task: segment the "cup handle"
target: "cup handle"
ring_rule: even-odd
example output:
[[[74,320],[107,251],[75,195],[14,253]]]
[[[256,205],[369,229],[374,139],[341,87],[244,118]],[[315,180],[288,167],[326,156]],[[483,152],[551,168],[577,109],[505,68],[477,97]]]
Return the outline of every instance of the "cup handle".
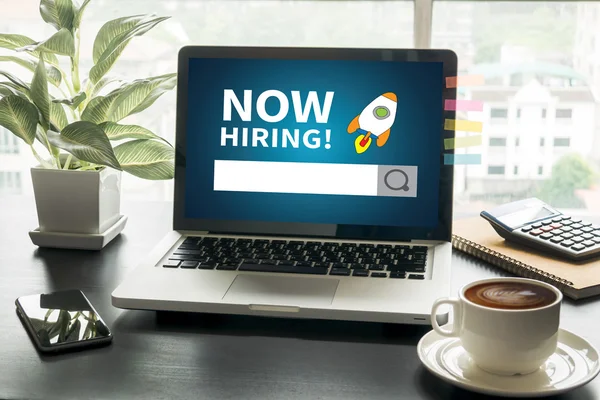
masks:
[[[435,301],[432,308],[431,315],[431,320],[432,326],[435,331],[442,336],[447,337],[457,337],[459,333],[460,315],[460,308],[461,304],[459,299],[455,298],[443,298]],[[452,306],[454,317],[454,321],[453,326],[451,331],[447,330],[441,328],[438,323],[436,318],[437,314],[438,308],[445,304]]]

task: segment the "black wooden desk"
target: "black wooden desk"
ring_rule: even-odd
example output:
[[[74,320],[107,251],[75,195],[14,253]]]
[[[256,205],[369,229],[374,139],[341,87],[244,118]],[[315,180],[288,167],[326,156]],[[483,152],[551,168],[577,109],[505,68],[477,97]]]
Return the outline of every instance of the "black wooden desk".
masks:
[[[30,242],[27,231],[36,227],[35,207],[32,199],[17,197],[0,197],[0,398],[81,399],[238,399],[246,400],[321,399],[403,399],[491,399],[456,388],[437,379],[421,366],[416,353],[416,344],[427,328],[355,323],[193,315],[119,310],[111,306],[109,295],[122,279],[171,227],[171,204],[161,203],[124,204],[123,211],[130,218],[123,234],[101,252],[71,251],[39,249]],[[37,353],[15,313],[14,299],[22,295],[73,288],[83,290],[114,332],[114,343],[109,347],[56,356],[43,356]],[[576,303],[565,301],[561,326],[583,336],[600,348],[600,299]],[[453,286],[455,290],[469,281],[502,274],[490,266],[456,253],[453,257]],[[600,399],[600,379],[559,399],[584,400]]]

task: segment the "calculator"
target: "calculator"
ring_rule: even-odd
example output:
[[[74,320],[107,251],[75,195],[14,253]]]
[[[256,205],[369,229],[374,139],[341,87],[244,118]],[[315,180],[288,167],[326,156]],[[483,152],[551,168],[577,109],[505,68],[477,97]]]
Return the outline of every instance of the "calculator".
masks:
[[[507,240],[525,245],[571,260],[581,260],[595,257],[600,255],[600,225],[589,222],[578,218],[563,214],[537,198],[531,198],[504,204],[488,211],[482,211],[480,215],[489,222],[498,234]]]

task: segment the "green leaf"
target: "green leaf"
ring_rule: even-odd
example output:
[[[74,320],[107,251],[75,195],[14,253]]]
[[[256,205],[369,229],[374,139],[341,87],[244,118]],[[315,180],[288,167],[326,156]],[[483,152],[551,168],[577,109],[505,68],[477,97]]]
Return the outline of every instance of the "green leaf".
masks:
[[[24,35],[12,34],[4,34],[0,33],[0,48],[5,48],[11,50],[16,50],[26,46],[31,45],[37,43],[32,39]],[[58,59],[52,54],[45,55],[45,59],[48,63],[58,67]],[[31,51],[29,52],[33,57],[39,58],[39,51]]]
[[[113,122],[104,122],[99,125],[104,131],[110,140],[114,140],[114,141],[126,139],[153,139],[162,140],[168,143],[166,140],[147,129],[140,126],[134,125],[120,125]]]
[[[104,76],[103,78],[94,85],[91,91],[89,98],[93,98],[104,88],[109,84],[115,82],[121,83],[124,82],[120,79],[115,77],[109,76]]]
[[[36,131],[36,140],[40,143],[50,152],[51,152],[54,157],[57,157],[60,153],[60,149],[56,147],[52,146],[48,147],[48,143],[46,139],[46,136],[41,126],[39,125],[38,124]]]
[[[57,103],[52,102],[54,103],[50,103],[50,121],[57,129],[61,130],[68,124],[68,120],[64,109],[62,105]]]
[[[75,45],[73,35],[68,29],[62,28],[48,39],[44,41],[35,43],[18,48],[16,51],[45,52],[72,57],[75,55]]]
[[[80,160],[92,163],[108,166],[118,170],[122,169],[116,157],[109,140],[103,130],[95,124],[85,121],[78,121],[66,126],[60,134],[49,130],[47,134],[51,144],[64,150],[72,154]]]
[[[28,85],[24,82],[15,76],[7,72],[3,71],[0,70],[0,75],[4,76],[8,79],[16,86],[28,92],[30,91],[29,85]]]
[[[44,121],[49,121],[50,113],[50,101],[48,89],[48,85],[45,66],[42,55],[39,61],[32,80],[31,87],[31,96],[34,103],[39,109]]]
[[[164,144],[164,143],[152,140],[133,140],[116,146],[114,150],[117,157],[123,170],[133,175],[144,179],[155,180],[165,180],[173,178],[174,174],[174,165],[173,161],[175,156],[173,148]]]
[[[87,96],[86,96],[85,92],[81,92],[72,98],[68,99],[59,99],[51,100],[55,103],[58,103],[68,105],[70,108],[75,109],[85,100]]]
[[[73,4],[74,10],[73,29],[78,29],[80,26],[83,15],[86,8],[89,4],[91,0],[84,0],[82,4],[80,5],[74,2]]]
[[[35,61],[22,58],[14,56],[0,56],[0,62],[13,62],[33,72],[34,72],[37,66],[37,62]],[[46,69],[47,76],[50,83],[57,87],[60,86],[62,79],[62,74],[58,69],[53,66],[47,66]]]
[[[136,16],[121,18],[107,22],[99,31],[94,42],[93,53],[93,60],[95,64],[91,69],[89,75],[92,83],[98,82],[112,67],[131,39],[136,36],[141,36],[169,17],[159,17],[140,15],[142,16]]]
[[[73,5],[71,0],[40,0],[40,13],[43,20],[54,27],[58,30],[65,28],[72,31],[73,26],[74,14]]]
[[[0,96],[17,95],[28,101],[30,94],[28,88],[27,90],[11,82],[0,82]]]
[[[176,74],[169,74],[138,80],[124,85],[105,96],[100,96],[93,99],[86,107],[82,115],[82,119],[96,123],[101,123],[107,121],[117,122],[130,115],[143,111],[151,105],[164,93],[174,88],[176,84]]]
[[[7,129],[30,145],[34,142],[36,134],[36,130],[39,118],[38,110],[35,105],[17,95],[10,95],[0,99],[0,125]]]

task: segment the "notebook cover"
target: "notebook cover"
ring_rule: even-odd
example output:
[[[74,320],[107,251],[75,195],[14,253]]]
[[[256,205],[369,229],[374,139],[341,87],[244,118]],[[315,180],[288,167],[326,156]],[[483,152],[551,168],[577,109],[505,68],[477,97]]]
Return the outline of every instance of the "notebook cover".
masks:
[[[567,281],[569,286],[563,291],[570,297],[577,298],[586,297],[600,293],[600,259],[596,258],[586,261],[580,261],[574,262],[557,258],[550,254],[545,254],[536,249],[529,248],[525,246],[507,241],[497,234],[488,222],[481,217],[460,219],[453,222],[453,235],[478,244],[492,251],[496,252],[539,270]],[[526,269],[513,262],[503,261],[509,264],[505,268],[518,275],[529,276]],[[458,239],[453,237],[453,241]]]

